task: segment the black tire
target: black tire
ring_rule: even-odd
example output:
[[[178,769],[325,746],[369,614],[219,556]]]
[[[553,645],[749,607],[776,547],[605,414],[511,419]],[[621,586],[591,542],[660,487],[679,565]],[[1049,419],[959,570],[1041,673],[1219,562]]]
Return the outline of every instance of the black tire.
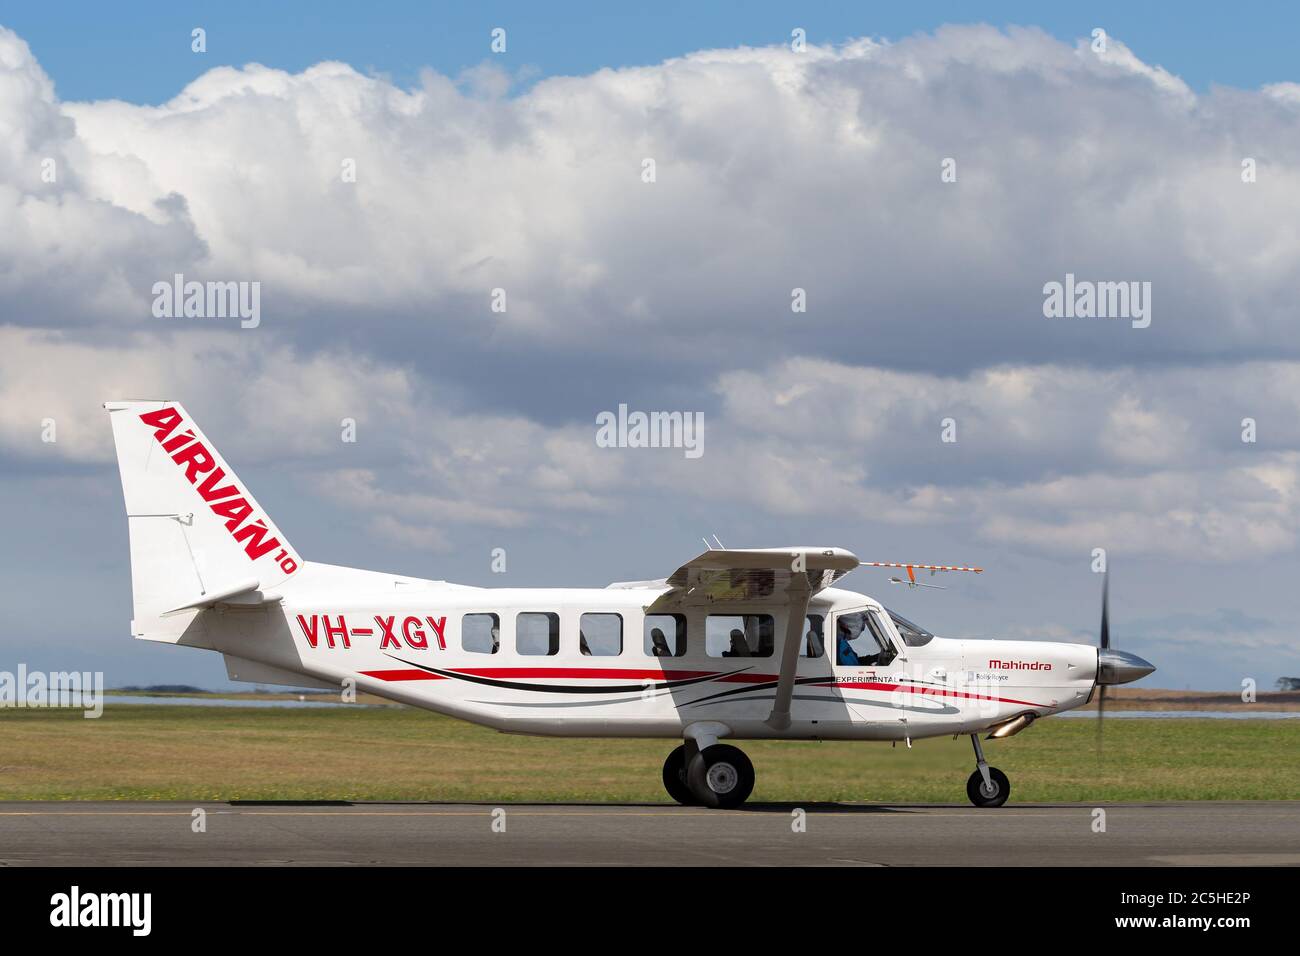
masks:
[[[743,803],[752,793],[755,777],[753,766],[745,753],[732,745],[716,744],[703,750],[692,759],[686,773],[686,781],[698,805],[710,808],[727,809],[736,807]]]
[[[1010,793],[1010,782],[1004,773],[996,768],[989,767],[989,776],[993,789],[992,793],[987,792],[984,787],[983,777],[978,769],[969,777],[967,785],[967,792],[970,800],[976,807],[987,808],[999,807],[1006,803]]]
[[[696,805],[697,802],[686,781],[685,746],[681,745],[672,751],[665,760],[662,773],[663,784],[670,797],[678,803],[687,806]]]

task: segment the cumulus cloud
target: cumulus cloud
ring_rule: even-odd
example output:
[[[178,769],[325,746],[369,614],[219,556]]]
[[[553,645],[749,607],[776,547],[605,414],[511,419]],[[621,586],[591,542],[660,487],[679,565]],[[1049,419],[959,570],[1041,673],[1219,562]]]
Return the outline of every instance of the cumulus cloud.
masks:
[[[448,526],[510,528],[549,523],[570,527],[638,500],[710,499],[760,515],[846,515],[884,523],[961,525],[996,545],[1065,554],[1113,543],[1140,554],[1252,557],[1296,547],[1300,384],[1292,301],[1300,260],[1300,130],[1296,84],[1198,94],[1112,37],[1104,56],[1026,28],[949,27],[894,43],[862,39],[797,55],[784,47],[702,51],[650,66],[544,79],[518,95],[488,68],[455,80],[427,70],[409,90],[333,61],[294,74],[258,65],[213,68],[161,106],[63,101],[21,38],[0,29],[0,36],[0,374],[0,453],[13,460],[93,466],[111,458],[97,403],[116,396],[180,398],[227,453],[316,463],[315,495],[369,515],[375,534],[413,546],[449,547]],[[627,400],[635,407],[706,411],[705,458],[595,448],[594,416]],[[152,317],[150,288],[172,276],[262,282],[263,326]],[[1153,283],[1153,325],[1138,331],[1125,321],[1043,318],[1043,284],[1065,276]],[[340,418],[357,418],[368,456],[360,463],[336,457]],[[44,448],[37,439],[42,417],[60,421],[60,443]],[[1259,419],[1260,443],[1240,442],[1241,418]],[[957,422],[957,444],[937,440],[945,417]],[[1258,182],[1241,181],[1242,159],[1257,160]],[[806,290],[808,312],[791,312],[793,288]],[[941,181],[943,159],[956,160],[957,182]],[[506,312],[489,310],[495,288],[507,293]],[[655,160],[655,182],[642,181],[643,160]]]
[[[763,446],[783,467],[750,463],[775,489],[762,503],[774,511],[846,510],[876,521],[970,523],[987,540],[1055,554],[1087,553],[1094,547],[1212,562],[1292,550],[1300,530],[1300,396],[1298,363],[1255,363],[1229,368],[1192,368],[1089,370],[1057,366],[997,367],[957,378],[798,358],[750,372],[729,373],[720,382],[724,415],[711,436],[712,455],[725,457]],[[1265,423],[1266,442],[1242,442],[1242,420],[1254,413]],[[955,442],[941,441],[942,424],[951,418]],[[806,480],[784,487],[785,474]]]
[[[688,498],[775,515],[840,516],[868,521],[964,527],[991,544],[1061,555],[1087,553],[1094,547],[1211,563],[1294,550],[1300,523],[1300,388],[1262,397],[1254,382],[1294,383],[1300,364],[1258,363],[1216,376],[1219,388],[1204,388],[1205,369],[1087,371],[1060,367],[1001,367],[958,378],[797,358],[719,379],[719,414],[706,418],[707,454],[694,460],[675,450],[599,448],[594,421],[549,427],[525,418],[469,411],[416,384],[417,372],[336,354],[299,355],[284,346],[267,350],[256,334],[179,337],[164,344],[135,339],[119,345],[87,346],[52,333],[0,328],[0,448],[29,462],[52,458],[90,464],[111,461],[111,443],[99,404],[105,397],[181,396],[215,442],[235,460],[313,463],[307,486],[324,502],[372,515],[371,529],[391,540],[448,547],[445,526],[491,529],[580,522],[585,515],[617,512],[629,498]],[[1240,412],[1258,407],[1265,398],[1264,442],[1241,443]],[[357,420],[359,460],[339,435],[344,418]],[[61,438],[50,446],[40,440],[39,418],[54,418]],[[942,423],[954,421],[957,441],[941,442]]]
[[[223,451],[254,460],[309,459],[339,444],[343,418],[358,418],[367,424],[389,422],[408,413],[416,388],[407,370],[324,350],[305,355],[249,334],[200,334],[154,338],[135,333],[110,341],[86,341],[64,332],[0,326],[0,453],[27,463],[56,461],[80,465],[113,463],[113,442],[102,403],[122,399],[163,399],[181,401]],[[42,442],[41,423],[45,418],[55,422],[56,442]],[[374,434],[396,440],[388,428],[379,427]],[[379,445],[390,455],[398,453],[390,442]]]
[[[39,220],[58,204],[67,257],[102,251],[68,270],[85,288],[67,290],[87,314],[114,325],[150,322],[139,278],[196,270],[263,281],[280,329],[308,343],[348,322],[403,331],[434,327],[459,350],[475,350],[487,324],[495,347],[550,346],[557,362],[579,342],[586,355],[618,351],[628,335],[659,335],[673,358],[698,367],[701,353],[722,348],[754,356],[773,344],[829,357],[917,365],[916,324],[956,345],[934,361],[973,368],[993,357],[1041,361],[1068,349],[1096,362],[1123,355],[1262,354],[1286,346],[1300,190],[1285,173],[1300,161],[1300,130],[1286,86],[1196,96],[1167,71],[1145,64],[1116,38],[1100,56],[1032,30],[950,27],[892,44],[858,41],[797,54],[784,47],[706,51],[651,66],[545,79],[514,98],[428,72],[411,90],[331,61],[294,74],[255,65],[210,70],[161,107],[112,102],[61,103],[21,40],[5,33],[3,111],[26,133],[9,145],[15,217],[32,240],[8,251],[23,262],[44,257]],[[1040,287],[1068,271],[1106,278],[1141,278],[1156,284],[1156,326],[1142,337],[1098,324],[1045,322]],[[37,160],[48,151],[64,158],[67,188],[52,192],[37,180]],[[790,289],[807,288],[811,310],[797,323],[789,320]],[[1259,182],[1247,187],[1238,174],[1247,155],[1261,162]],[[490,289],[510,292],[508,313],[487,312]],[[956,159],[958,182],[940,182],[940,161]],[[640,181],[644,158],[656,160],[657,182]],[[109,221],[88,220],[87,203],[101,206]],[[343,162],[356,162],[357,182],[343,182]]]

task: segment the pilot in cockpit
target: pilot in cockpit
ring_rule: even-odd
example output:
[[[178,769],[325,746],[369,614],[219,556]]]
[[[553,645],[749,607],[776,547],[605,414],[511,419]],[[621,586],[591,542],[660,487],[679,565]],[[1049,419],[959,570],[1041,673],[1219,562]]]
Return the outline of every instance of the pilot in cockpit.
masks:
[[[839,618],[837,629],[837,663],[842,666],[860,666],[862,662],[850,642],[862,633],[862,620],[860,616],[854,615],[844,615]],[[855,631],[853,624],[857,625]]]

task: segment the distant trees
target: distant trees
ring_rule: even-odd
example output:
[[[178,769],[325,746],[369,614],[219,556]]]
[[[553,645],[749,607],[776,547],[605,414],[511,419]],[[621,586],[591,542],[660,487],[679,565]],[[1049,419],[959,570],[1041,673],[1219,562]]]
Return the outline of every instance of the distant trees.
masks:
[[[1281,677],[1276,681],[1276,686],[1279,691],[1296,691],[1300,690],[1300,677]]]

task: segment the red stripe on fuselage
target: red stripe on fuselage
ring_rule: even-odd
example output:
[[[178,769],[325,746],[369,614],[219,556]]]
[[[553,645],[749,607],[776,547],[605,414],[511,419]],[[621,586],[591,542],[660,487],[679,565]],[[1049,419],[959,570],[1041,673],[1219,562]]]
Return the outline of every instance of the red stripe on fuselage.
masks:
[[[474,676],[509,679],[531,678],[592,679],[615,680],[621,679],[676,680],[710,676],[719,673],[708,671],[619,668],[529,667],[450,668],[452,673]],[[891,683],[851,681],[817,682],[808,686],[844,688],[885,692],[902,691],[933,696],[993,701],[1040,708],[1051,706],[1035,702],[962,692],[939,687],[929,687]],[[440,675],[413,668],[360,672],[364,676],[390,681],[447,679]],[[778,680],[778,675],[738,673],[718,677],[718,682],[763,683]]]
[[[835,687],[892,692],[900,689],[910,693],[916,693],[944,697],[957,697],[967,699],[987,700],[1034,707],[1047,707],[1051,705],[1013,699],[955,691],[943,688],[932,688],[913,685],[844,681],[813,684],[809,686]]]

